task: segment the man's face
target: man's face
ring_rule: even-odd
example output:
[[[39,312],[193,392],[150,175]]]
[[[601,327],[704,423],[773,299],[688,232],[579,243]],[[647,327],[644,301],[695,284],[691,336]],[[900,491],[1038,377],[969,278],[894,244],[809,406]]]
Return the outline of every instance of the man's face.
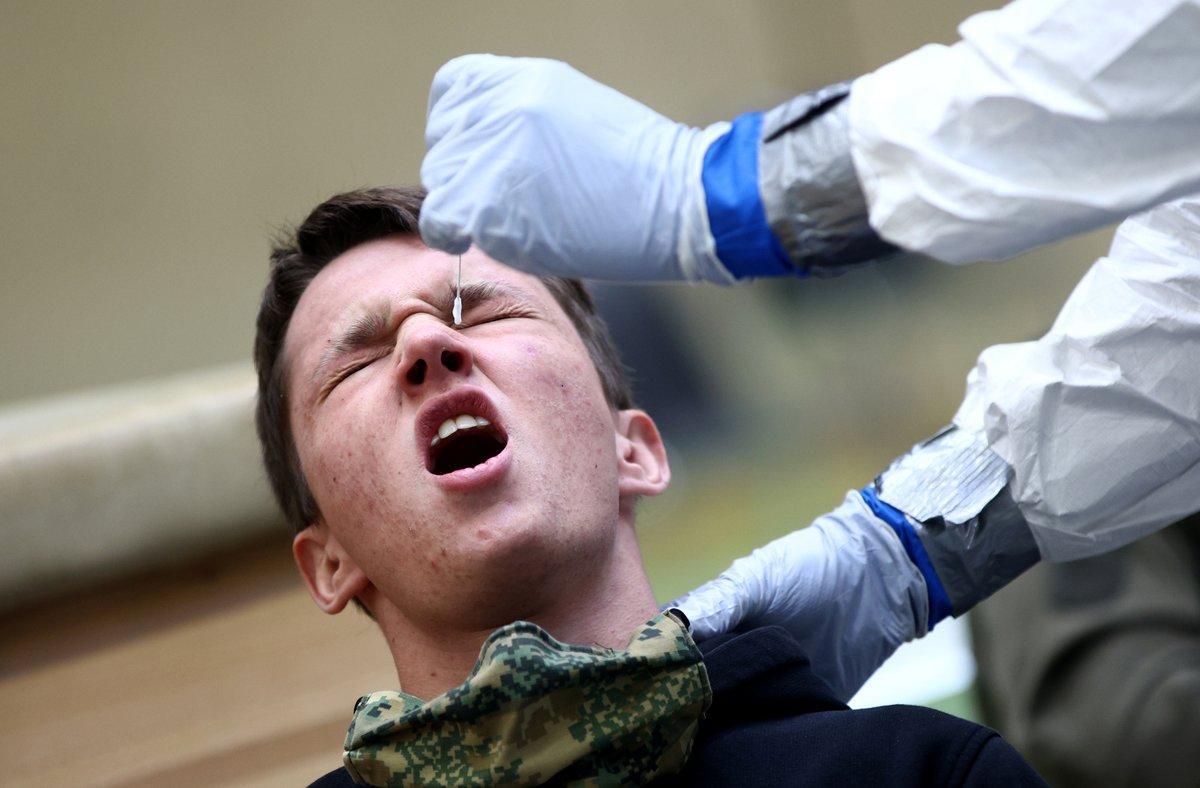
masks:
[[[418,239],[395,237],[356,246],[330,263],[310,284],[297,306],[285,341],[291,426],[303,468],[323,516],[323,522],[379,591],[410,618],[436,623],[472,615],[475,606],[508,589],[540,587],[551,593],[555,584],[569,581],[581,558],[603,555],[617,527],[619,502],[616,416],[605,399],[598,374],[575,328],[544,286],[534,277],[514,271],[473,250],[463,256],[464,325],[452,327],[450,312],[457,258],[425,247]]]

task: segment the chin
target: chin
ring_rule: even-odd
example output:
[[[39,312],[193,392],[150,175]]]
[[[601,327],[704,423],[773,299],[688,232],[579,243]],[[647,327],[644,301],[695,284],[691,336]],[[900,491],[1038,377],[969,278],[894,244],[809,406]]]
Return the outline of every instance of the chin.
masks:
[[[585,528],[566,529],[546,519],[507,517],[475,525],[460,534],[460,541],[454,549],[463,572],[457,574],[464,579],[456,595],[475,598],[462,603],[490,608],[500,607],[524,610],[537,609],[540,597],[560,593],[561,588],[583,579],[609,555],[613,542],[617,522]]]
[[[517,571],[526,574],[544,572],[543,566],[559,564],[559,555],[569,552],[570,539],[557,527],[547,521],[521,517],[494,517],[473,525],[462,533],[456,547],[464,562],[475,567],[475,572],[482,575],[510,575]]]

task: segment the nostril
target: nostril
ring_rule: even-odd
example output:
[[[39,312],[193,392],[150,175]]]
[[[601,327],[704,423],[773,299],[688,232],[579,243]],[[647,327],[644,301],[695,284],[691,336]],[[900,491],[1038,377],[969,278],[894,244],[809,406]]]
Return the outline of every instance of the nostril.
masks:
[[[463,367],[463,359],[461,354],[457,352],[448,350],[444,350],[441,355],[441,363],[446,369],[452,372],[457,372]]]
[[[407,381],[413,385],[420,385],[423,381],[425,377],[427,366],[424,359],[418,359],[409,369],[405,375]]]

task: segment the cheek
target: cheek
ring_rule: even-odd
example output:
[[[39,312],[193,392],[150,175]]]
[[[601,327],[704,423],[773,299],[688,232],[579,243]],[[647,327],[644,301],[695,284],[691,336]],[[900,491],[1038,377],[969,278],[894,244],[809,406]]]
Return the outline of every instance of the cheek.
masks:
[[[344,429],[334,430],[320,430],[312,437],[310,457],[305,457],[306,472],[311,466],[310,483],[320,503],[353,500],[361,496],[365,478],[361,471],[365,452],[370,450]],[[327,517],[326,505],[321,506]]]
[[[521,348],[522,354],[521,376],[525,381],[527,392],[541,400],[540,405],[560,418],[567,416],[573,423],[592,414],[602,414],[607,422],[607,407],[596,371],[588,357],[581,358],[575,353],[564,352],[564,348],[544,348],[531,343],[524,343]]]
[[[412,503],[401,499],[397,492],[406,486],[397,482],[396,461],[385,454],[387,445],[370,438],[368,425],[342,423],[315,436],[311,444],[311,463],[305,462],[306,472],[311,466],[310,483],[323,517],[337,531],[345,546],[371,578],[379,578],[381,567],[394,566],[401,557],[425,551],[428,547],[412,527],[407,508]]]
[[[615,448],[611,413],[596,371],[589,356],[575,352],[575,348],[541,347],[526,342],[521,348],[524,363],[520,389],[529,400],[530,412],[539,414],[543,446],[558,445],[558,470],[570,469],[591,474],[615,467],[613,456]]]
[[[378,454],[387,444],[371,438],[369,425],[362,421],[345,419],[331,420],[314,431],[309,442],[309,450],[302,457],[308,479],[323,513],[328,518],[336,513],[341,519],[348,515],[357,520],[370,518],[377,510],[383,488],[383,480],[379,478],[378,470],[386,465]]]

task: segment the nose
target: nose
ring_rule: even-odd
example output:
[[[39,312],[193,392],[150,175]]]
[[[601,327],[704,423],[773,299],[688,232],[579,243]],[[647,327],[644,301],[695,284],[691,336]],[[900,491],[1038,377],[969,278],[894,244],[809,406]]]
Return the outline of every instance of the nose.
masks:
[[[429,391],[438,391],[445,387],[455,378],[467,378],[473,367],[473,357],[468,347],[458,333],[441,324],[430,321],[422,321],[421,325],[415,325],[402,336],[402,355],[399,367],[400,384],[405,394],[410,397],[417,397]]]

